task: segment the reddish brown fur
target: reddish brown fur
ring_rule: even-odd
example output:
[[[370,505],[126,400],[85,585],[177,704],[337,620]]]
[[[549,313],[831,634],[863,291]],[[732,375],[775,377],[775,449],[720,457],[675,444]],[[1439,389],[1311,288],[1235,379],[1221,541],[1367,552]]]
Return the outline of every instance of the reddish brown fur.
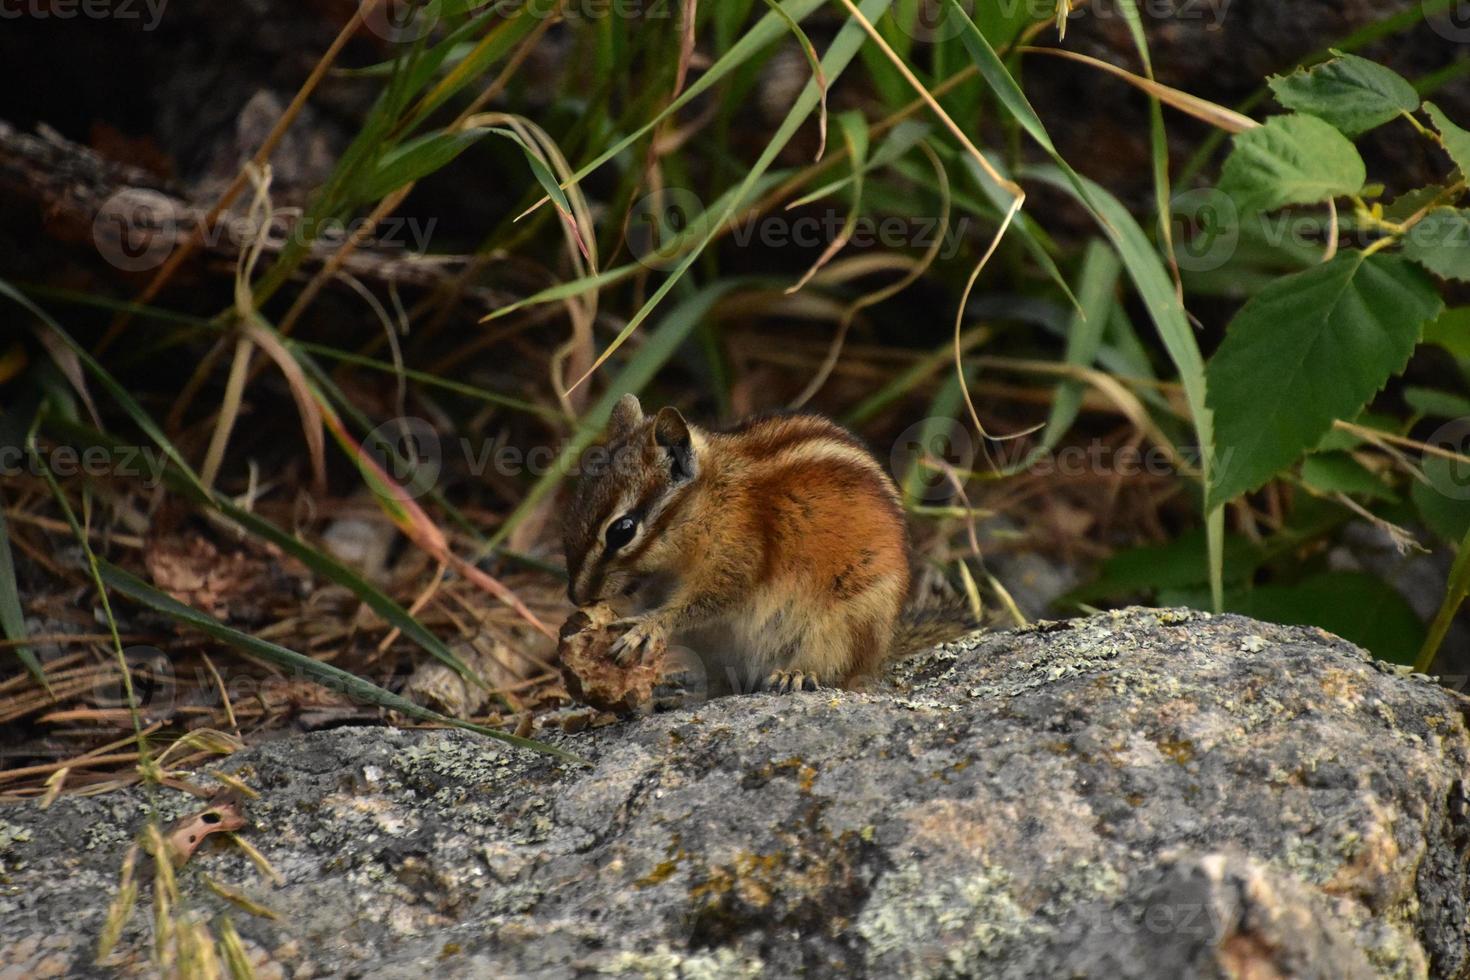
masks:
[[[629,590],[658,592],[638,622],[635,644],[655,635],[725,647],[701,650],[734,674],[736,687],[782,672],[796,672],[827,684],[849,684],[877,667],[888,653],[909,584],[906,528],[896,486],[854,435],[818,415],[774,416],[755,419],[724,433],[696,430],[667,408],[657,421],[643,416],[635,400],[624,399],[609,428],[607,444],[633,464],[580,482],[567,513],[565,534],[573,600],[585,604]],[[610,525],[625,513],[642,516],[635,539],[610,555],[604,543]],[[687,446],[692,472],[681,479],[675,462],[680,446]],[[656,434],[676,433],[672,445]]]

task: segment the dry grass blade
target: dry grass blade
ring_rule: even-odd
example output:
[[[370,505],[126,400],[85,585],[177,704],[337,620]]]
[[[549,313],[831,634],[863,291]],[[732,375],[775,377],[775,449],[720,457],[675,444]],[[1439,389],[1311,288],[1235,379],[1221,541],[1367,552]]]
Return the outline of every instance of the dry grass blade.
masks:
[[[130,918],[136,904],[138,889],[134,877],[139,850],[138,844],[134,843],[128,849],[124,857],[116,894],[109,906],[106,918],[98,940],[95,962],[100,965],[110,956]]]
[[[925,154],[934,170],[940,188],[941,212],[938,231],[923,255],[897,282],[873,291],[861,297],[844,309],[838,330],[822,363],[807,386],[790,406],[794,409],[805,405],[824,385],[836,365],[847,334],[856,317],[862,310],[887,300],[912,285],[930,268],[945,240],[949,226],[951,203],[947,173],[938,157],[925,141],[921,141],[918,145]]]
[[[962,292],[956,313],[952,338],[954,365],[964,402],[972,423],[979,434],[986,439],[1018,438],[1040,429],[1040,425],[1003,437],[989,435],[980,419],[971,396],[963,365],[963,329],[964,315],[973,289],[980,275],[997,249],[1004,234],[1024,203],[1024,195],[1015,199],[985,252],[971,273]]]
[[[183,244],[172,252],[144,289],[134,300],[134,305],[144,305],[154,299],[183,264],[203,242],[205,230],[212,227],[233,203],[248,184],[250,168],[264,166],[347,44],[380,5],[391,0],[363,0],[323,54],[253,156],[240,170]],[[96,348],[97,355],[103,353],[131,321],[131,313],[123,310],[114,320]]]
[[[443,532],[406,490],[390,477],[367,450],[350,435],[337,415],[313,388],[317,403],[327,428],[363,474],[388,516],[415,544],[436,560],[452,566],[461,574],[504,603],[538,631],[551,638],[556,638],[556,633],[533,613],[515,593],[493,577],[453,553]]]
[[[313,490],[320,497],[326,497],[325,441],[321,411],[312,387],[294,356],[287,350],[273,330],[256,315],[252,315],[251,321],[243,327],[245,335],[276,363],[286,380],[298,410],[313,472]]]
[[[820,92],[820,99],[818,107],[818,145],[814,159],[820,162],[824,155],[827,143],[828,123],[828,112],[827,107],[828,87],[826,77],[814,46],[797,21],[775,0],[765,0],[768,8],[782,20],[797,39],[812,71],[812,77]]]
[[[1096,58],[1076,52],[1063,49],[1022,45],[1020,51],[1062,58],[1085,64],[1113,75],[1180,111],[1228,133],[1234,134],[1258,127],[1260,123],[1243,114],[1131,72]]]
[[[995,169],[986,157],[975,145],[900,57],[876,28],[851,0],[840,0],[854,21],[859,24],[873,42],[934,114],[946,127],[966,151],[995,183],[1019,200],[1002,227],[1002,231],[1006,228],[1024,201],[1025,195],[1021,187]]]
[[[239,413],[249,372],[254,345],[248,337],[242,336],[237,339],[229,373],[211,439],[200,467],[200,481],[207,488],[213,488],[219,469],[222,464],[229,440]]]

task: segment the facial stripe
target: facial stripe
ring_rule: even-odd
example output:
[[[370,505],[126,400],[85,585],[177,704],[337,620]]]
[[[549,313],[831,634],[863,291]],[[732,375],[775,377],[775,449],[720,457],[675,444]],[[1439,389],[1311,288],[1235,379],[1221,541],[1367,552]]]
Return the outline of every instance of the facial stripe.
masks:
[[[645,520],[643,529],[633,548],[625,558],[630,562],[636,562],[661,538],[679,514],[685,503],[693,497],[682,488],[675,488],[664,494]]]

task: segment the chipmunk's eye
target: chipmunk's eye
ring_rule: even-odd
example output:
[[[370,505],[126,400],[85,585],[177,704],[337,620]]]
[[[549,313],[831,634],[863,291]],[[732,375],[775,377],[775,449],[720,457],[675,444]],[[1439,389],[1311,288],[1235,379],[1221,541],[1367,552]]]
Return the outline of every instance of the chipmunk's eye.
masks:
[[[615,551],[631,541],[637,530],[637,522],[633,517],[625,516],[611,523],[606,532],[606,543],[608,551]]]

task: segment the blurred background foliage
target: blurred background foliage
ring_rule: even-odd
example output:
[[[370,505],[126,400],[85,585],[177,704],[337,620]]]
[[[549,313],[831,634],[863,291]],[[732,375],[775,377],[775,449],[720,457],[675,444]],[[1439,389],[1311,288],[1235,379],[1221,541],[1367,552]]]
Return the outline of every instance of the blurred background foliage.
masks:
[[[962,594],[996,627],[1138,601],[1217,608],[1333,630],[1397,664],[1464,675],[1470,634],[1457,616],[1470,574],[1456,559],[1470,524],[1466,318],[1460,125],[1470,125],[1469,59],[1449,2],[1357,4],[836,1],[428,3],[255,0],[209,11],[137,7],[137,18],[19,18],[0,33],[0,441],[0,620],[13,661],[0,681],[1,795],[101,789],[162,772],[151,749],[200,728],[234,735],[398,715],[521,739],[541,725],[599,723],[570,705],[555,669],[553,631],[567,612],[556,529],[558,485],[625,390],[712,424],[798,406],[835,416],[865,437],[904,486],[925,578]],[[1355,301],[1313,301],[1313,284],[1336,275]],[[180,767],[221,745],[193,742],[169,759]]]

